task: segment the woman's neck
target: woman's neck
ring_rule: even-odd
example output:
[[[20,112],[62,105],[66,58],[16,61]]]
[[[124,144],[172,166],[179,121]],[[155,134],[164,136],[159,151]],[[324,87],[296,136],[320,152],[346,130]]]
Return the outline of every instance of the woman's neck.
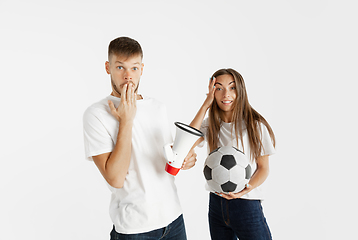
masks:
[[[232,121],[232,114],[234,113],[230,112],[222,112],[221,117],[222,121],[226,123],[231,123]]]

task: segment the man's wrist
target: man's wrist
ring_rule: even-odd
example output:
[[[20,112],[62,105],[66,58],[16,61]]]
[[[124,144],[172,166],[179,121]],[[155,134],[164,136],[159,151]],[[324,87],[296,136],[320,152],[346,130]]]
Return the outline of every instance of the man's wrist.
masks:
[[[119,123],[119,125],[123,127],[126,126],[133,126],[133,120],[132,119],[122,120],[120,118]]]

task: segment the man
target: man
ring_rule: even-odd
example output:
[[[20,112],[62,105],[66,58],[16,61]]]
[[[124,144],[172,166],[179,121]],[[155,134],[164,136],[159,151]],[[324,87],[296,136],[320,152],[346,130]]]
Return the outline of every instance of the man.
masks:
[[[170,126],[168,122],[164,105],[149,97],[138,94],[138,88],[144,65],[142,62],[143,54],[140,44],[136,41],[127,37],[120,37],[110,42],[108,52],[108,60],[105,64],[106,72],[111,76],[112,93],[104,99],[90,106],[84,113],[84,137],[86,158],[92,159],[107,182],[112,193],[110,208],[110,215],[114,225],[111,234],[111,239],[186,239],[186,235],[182,213],[173,176],[164,171],[166,161],[163,154],[163,146],[172,141]],[[182,169],[188,169],[195,165],[196,157],[195,151],[190,151],[183,164]]]

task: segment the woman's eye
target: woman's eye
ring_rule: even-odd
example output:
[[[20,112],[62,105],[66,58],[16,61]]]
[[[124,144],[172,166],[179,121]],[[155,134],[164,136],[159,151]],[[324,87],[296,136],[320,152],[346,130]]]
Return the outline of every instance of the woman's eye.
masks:
[[[235,90],[237,88],[235,87],[231,87],[232,90]]]
[[[134,67],[133,70],[138,70],[138,68],[136,67]]]

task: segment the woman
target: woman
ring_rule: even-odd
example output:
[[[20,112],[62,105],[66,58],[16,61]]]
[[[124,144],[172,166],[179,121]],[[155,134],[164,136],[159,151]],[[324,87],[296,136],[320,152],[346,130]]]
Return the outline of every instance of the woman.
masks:
[[[209,221],[211,238],[214,240],[219,239],[238,239],[243,240],[248,239],[252,240],[271,239],[271,234],[262,210],[261,202],[263,195],[260,186],[266,179],[269,173],[269,156],[275,152],[275,136],[268,122],[256,111],[249,104],[244,81],[241,75],[236,71],[232,69],[220,69],[214,73],[210,81],[207,97],[191,124],[191,126],[201,130],[205,135],[195,144],[198,144],[203,141],[207,141],[210,152],[219,147],[228,145],[236,147],[244,152],[251,159],[250,163],[254,173],[249,182],[243,190],[237,193],[218,193],[211,190],[209,205]],[[208,118],[204,119],[207,110],[209,110]]]

